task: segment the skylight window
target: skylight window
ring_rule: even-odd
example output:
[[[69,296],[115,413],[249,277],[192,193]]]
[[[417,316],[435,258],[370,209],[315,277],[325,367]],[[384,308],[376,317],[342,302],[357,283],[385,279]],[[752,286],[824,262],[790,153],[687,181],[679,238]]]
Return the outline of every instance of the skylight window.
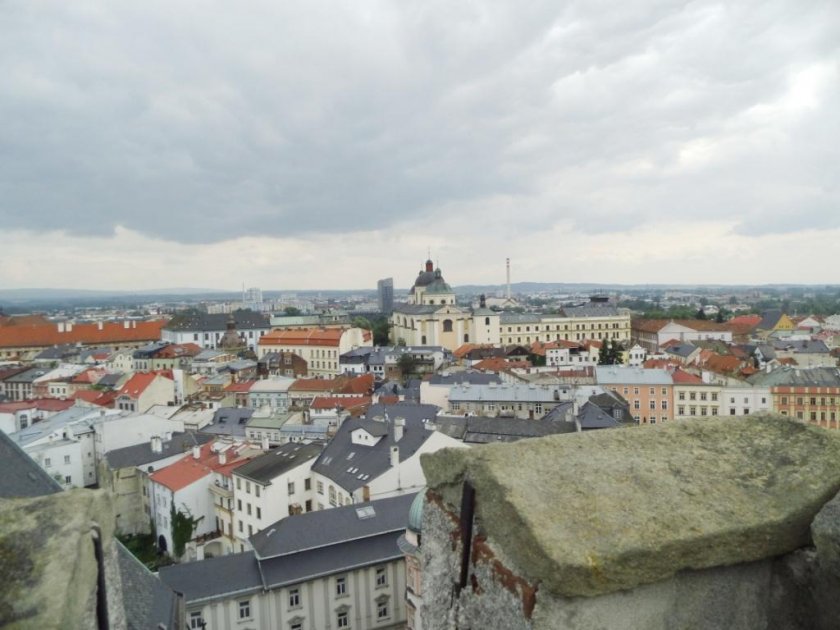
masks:
[[[364,506],[366,507],[357,508],[356,510],[357,516],[360,520],[364,520],[372,518],[376,516],[375,509],[371,506]]]

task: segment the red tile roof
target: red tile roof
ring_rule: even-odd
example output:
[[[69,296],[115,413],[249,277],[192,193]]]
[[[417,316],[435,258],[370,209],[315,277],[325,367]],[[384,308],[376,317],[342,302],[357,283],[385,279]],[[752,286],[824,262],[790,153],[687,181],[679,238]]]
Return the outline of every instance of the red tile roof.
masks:
[[[58,412],[66,410],[74,405],[74,400],[64,400],[49,398],[41,398],[24,401],[20,401],[4,403],[0,404],[0,412],[13,413],[18,410],[35,408],[44,411],[51,411]]]
[[[197,355],[202,351],[201,347],[193,343],[185,343],[183,344],[171,344],[164,347],[155,354],[155,358],[168,358],[189,357]]]
[[[313,399],[310,405],[310,409],[322,410],[329,409],[334,409],[338,407],[345,409],[349,409],[362,406],[370,405],[372,400],[370,396],[354,396],[338,397],[318,396]]]
[[[41,317],[30,317],[21,319],[14,317],[0,321],[0,348],[27,347],[43,347],[66,344],[102,345],[159,340],[166,320],[111,322],[77,323],[50,322]]]
[[[143,372],[141,373],[135,373],[123,386],[119,391],[118,396],[127,395],[132,398],[136,398],[144,392],[159,375],[154,372]]]
[[[491,344],[483,344],[465,343],[457,348],[453,353],[454,357],[459,359],[463,358],[473,351],[473,350],[485,348],[491,348],[495,347]]]
[[[268,333],[259,339],[259,345],[300,346],[323,346],[338,347],[340,342],[341,337],[347,329],[335,328],[303,328],[299,329],[276,330]]]
[[[113,407],[114,401],[117,396],[117,392],[111,391],[104,392],[95,390],[79,390],[70,397],[74,400],[81,400],[90,404],[93,404],[104,407]]]
[[[69,382],[80,384],[94,384],[104,376],[106,372],[104,370],[90,369],[77,373]]]
[[[289,387],[289,391],[308,392],[333,391],[333,388],[336,387],[335,379],[317,378],[304,378],[300,379],[296,379]]]
[[[532,366],[531,362],[526,360],[518,361],[513,361],[505,359],[502,357],[489,357],[491,358],[484,359],[472,365],[473,369],[490,372],[498,372],[515,368],[527,368]]]
[[[175,492],[214,472],[229,475],[232,470],[245,463],[258,453],[254,451],[253,455],[244,457],[239,455],[241,449],[247,448],[247,445],[229,448],[226,452],[227,461],[224,465],[220,463],[218,454],[214,452],[212,447],[215,442],[210,442],[201,446],[198,459],[194,458],[191,452],[176,462],[157,471],[151,475],[151,479]]]
[[[694,374],[690,373],[678,368],[673,370],[671,374],[674,384],[702,384],[703,382],[702,378]]]
[[[341,380],[345,381],[339,387],[336,393],[347,394],[367,394],[371,393],[375,382],[375,378],[373,374],[366,374],[354,377],[341,377],[336,380]]]
[[[241,381],[227,385],[223,390],[227,392],[245,393],[249,392],[252,386],[256,381],[254,380],[248,380],[244,381]]]

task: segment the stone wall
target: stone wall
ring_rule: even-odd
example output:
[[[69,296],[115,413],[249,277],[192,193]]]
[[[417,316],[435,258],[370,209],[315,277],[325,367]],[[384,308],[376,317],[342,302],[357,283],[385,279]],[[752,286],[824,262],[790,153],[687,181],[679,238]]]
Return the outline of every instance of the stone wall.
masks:
[[[831,433],[776,416],[689,422],[670,427],[642,427],[625,431],[562,435],[537,440],[424,456],[423,465],[429,485],[423,523],[423,624],[426,629],[469,628],[543,629],[548,630],[725,628],[751,630],[796,630],[837,628],[840,623],[840,497],[840,441]],[[474,519],[463,525],[464,484],[475,490]],[[469,554],[461,556],[465,530],[469,530]]]

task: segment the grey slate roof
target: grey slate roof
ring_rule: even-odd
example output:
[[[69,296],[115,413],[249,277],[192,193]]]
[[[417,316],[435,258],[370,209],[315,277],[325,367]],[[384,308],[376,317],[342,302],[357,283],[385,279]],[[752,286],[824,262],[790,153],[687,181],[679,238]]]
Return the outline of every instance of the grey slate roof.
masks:
[[[99,386],[115,388],[119,383],[119,381],[123,378],[124,374],[120,372],[115,372],[113,373],[107,373],[102,376],[97,383]]]
[[[822,340],[777,340],[772,343],[776,350],[793,352],[798,353],[821,354],[826,354],[831,351]]]
[[[614,317],[621,314],[617,307],[608,305],[598,305],[588,304],[587,305],[568,307],[564,307],[562,311],[565,316],[578,318],[583,317]]]
[[[481,444],[485,443],[512,442],[527,438],[541,437],[554,434],[576,432],[575,423],[558,420],[535,420],[499,417],[467,417],[466,422],[464,442]]]
[[[150,628],[175,628],[178,617],[177,594],[153,574],[119,542],[117,542],[117,555],[122,585],[123,603],[129,630],[146,630]]]
[[[697,350],[697,347],[689,343],[682,343],[669,346],[665,351],[670,354],[678,356],[682,358],[687,358],[693,353]]]
[[[352,444],[351,433],[354,429],[361,427],[369,428],[369,423],[359,419],[349,418],[341,425],[336,434],[311,469],[327,477],[349,492],[355,491],[385,472],[390,468],[390,446],[398,446],[401,462],[414,455],[433,432],[425,427],[427,422],[434,422],[438,408],[433,405],[425,405],[401,402],[393,405],[372,405],[367,412],[366,419],[383,418],[382,426],[386,426],[388,433],[372,446]],[[401,416],[406,420],[402,439],[398,442],[394,441],[393,420]],[[385,422],[386,415],[388,420],[387,426]],[[354,472],[348,472],[351,467]]]
[[[213,558],[160,568],[160,576],[162,581],[177,592],[182,593],[189,604],[257,592],[264,589],[299,583],[320,576],[345,572],[354,568],[382,563],[400,558],[402,554],[397,545],[397,539],[404,533],[411,505],[417,495],[413,493],[391,498],[292,516],[278,522],[251,537],[250,541],[256,551]],[[374,513],[369,517],[360,519],[358,510],[366,508]]]
[[[252,408],[232,407],[223,407],[215,411],[211,424],[202,427],[201,432],[216,435],[245,436],[246,432],[247,424],[254,412]]]
[[[177,592],[183,594],[186,602],[193,603],[236,594],[246,594],[260,591],[263,585],[255,555],[252,551],[162,567],[159,571],[160,579],[168,586]]]
[[[400,530],[360,540],[350,540],[343,543],[295,554],[293,563],[283,556],[259,561],[264,580],[267,588],[279,587],[299,583],[320,576],[346,572],[361,567],[379,564],[400,558],[404,555],[397,545],[398,538],[405,532],[410,504],[405,509]]]
[[[196,444],[201,445],[213,440],[213,435],[197,434],[190,432],[177,432],[172,434],[171,440],[162,442],[162,448],[160,453],[154,453],[149,442],[112,450],[106,453],[105,457],[109,467],[113,470],[122,468],[138,466],[161,460],[174,455],[186,453]]]
[[[45,471],[8,436],[0,430],[0,498],[35,497],[60,492],[61,488],[55,480]]]
[[[747,379],[753,386],[767,387],[782,386],[828,387],[840,387],[840,372],[837,368],[829,367],[822,367],[806,369],[794,368],[786,366],[774,369],[770,372],[758,372]]]
[[[511,313],[503,312],[500,316],[500,325],[510,325],[527,324],[540,323],[542,319],[541,315],[530,313]]]
[[[599,407],[591,402],[587,402],[582,407],[578,416],[582,431],[598,429],[611,428],[622,426],[621,422]]]
[[[498,374],[492,373],[474,372],[467,371],[445,375],[434,374],[428,381],[431,385],[451,385],[465,383],[477,385],[486,385],[492,383],[502,383],[501,378]]]
[[[222,313],[215,314],[197,313],[188,317],[184,316],[174,318],[164,326],[165,330],[198,332],[209,331],[225,331],[229,315]],[[268,318],[262,314],[248,310],[238,310],[233,313],[237,331],[261,329],[270,329],[271,325]]]
[[[33,358],[34,361],[49,360],[59,360],[80,354],[80,349],[76,346],[71,344],[62,344],[44,349]]]
[[[316,457],[322,451],[324,444],[320,442],[313,442],[309,444],[304,444],[296,442],[292,442],[280,446],[236,468],[234,474],[251,479],[261,484],[266,484],[285,472]]]
[[[445,307],[441,305],[423,305],[399,303],[394,305],[394,313],[410,315],[416,315],[431,314]]]
[[[387,533],[405,531],[410,506],[417,492],[394,497],[306,513],[283,519],[265,528],[249,539],[258,560],[294,554],[302,551],[328,547],[345,542],[378,536]],[[371,508],[375,514],[369,518],[359,518],[359,509]]]
[[[40,367],[34,367],[11,376],[4,380],[8,383],[32,383],[36,379],[46,374],[50,371],[48,368]]]
[[[756,329],[763,330],[770,330],[774,328],[782,317],[782,311],[777,309],[775,310],[769,310],[762,313],[762,319],[756,327]]]

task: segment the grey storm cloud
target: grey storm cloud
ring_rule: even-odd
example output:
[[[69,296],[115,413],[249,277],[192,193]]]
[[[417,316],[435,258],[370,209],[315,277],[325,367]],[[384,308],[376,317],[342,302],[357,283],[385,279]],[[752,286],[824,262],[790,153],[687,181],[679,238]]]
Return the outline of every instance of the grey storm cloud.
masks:
[[[563,221],[589,232],[615,231],[662,220],[726,219],[747,235],[837,226],[838,66],[840,47],[840,11],[833,1],[635,2],[266,2],[57,2],[14,0],[0,4],[0,217],[6,228],[63,229],[75,234],[109,234],[118,225],[179,242],[211,242],[244,235],[280,236],[389,227],[473,205],[479,214],[483,200],[499,195],[526,201],[531,215],[493,218],[541,227]],[[791,81],[803,73],[816,97],[802,104],[791,97]]]

